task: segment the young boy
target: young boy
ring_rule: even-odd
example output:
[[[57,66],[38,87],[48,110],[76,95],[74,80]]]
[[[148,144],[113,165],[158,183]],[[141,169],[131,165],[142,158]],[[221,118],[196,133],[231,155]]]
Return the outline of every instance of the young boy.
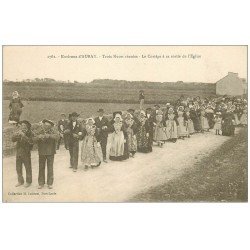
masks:
[[[68,150],[68,136],[64,134],[64,132],[68,124],[68,122],[66,118],[66,116],[63,112],[61,115],[61,119],[58,122],[58,129],[60,137],[57,144],[57,150],[59,150],[61,142],[62,138],[63,139],[66,150]]]

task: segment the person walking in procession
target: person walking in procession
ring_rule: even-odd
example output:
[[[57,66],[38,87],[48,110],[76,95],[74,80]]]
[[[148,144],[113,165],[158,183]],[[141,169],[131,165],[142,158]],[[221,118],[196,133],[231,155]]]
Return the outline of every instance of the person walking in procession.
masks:
[[[105,117],[104,116],[104,111],[103,109],[99,109],[98,112],[98,117],[96,117],[94,121],[96,126],[100,141],[101,149],[102,149],[103,161],[107,163],[106,157],[106,153],[107,141],[108,136],[109,122],[107,118]]]
[[[21,130],[17,131],[12,137],[12,141],[17,143],[16,146],[16,169],[18,178],[18,182],[16,186],[16,187],[20,186],[24,184],[24,180],[23,176],[22,167],[24,165],[26,172],[26,182],[25,187],[29,187],[31,185],[32,181],[32,175],[31,156],[31,152],[33,145],[33,136],[34,136],[31,130],[31,125],[28,121],[24,120],[20,122],[19,123],[21,127]]]
[[[84,137],[81,150],[81,159],[82,165],[84,165],[86,171],[89,167],[94,168],[100,166],[103,159],[102,151],[101,146],[99,141],[100,137],[99,137],[97,129],[95,125],[95,122],[93,118],[88,118],[86,122],[86,126],[84,130]]]
[[[58,129],[60,136],[60,137],[57,144],[57,150],[59,150],[62,139],[64,142],[64,144],[67,151],[68,149],[68,137],[65,133],[64,135],[65,128],[66,130],[68,123],[68,119],[67,121],[66,116],[63,112],[61,115],[61,119],[58,122]]]
[[[70,156],[70,168],[73,168],[73,172],[76,172],[78,167],[79,146],[79,140],[81,140],[83,139],[82,132],[82,127],[80,123],[77,119],[79,116],[80,115],[75,112],[73,112],[70,116],[70,121],[64,133],[67,135],[68,135],[69,139],[68,143]]]
[[[46,162],[47,164],[47,184],[49,189],[53,189],[54,175],[53,167],[54,163],[54,156],[56,153],[56,144],[59,137],[58,133],[53,129],[54,125],[54,123],[50,120],[44,119],[42,122],[42,126],[38,132],[38,134],[34,137],[34,141],[36,141],[38,145],[39,163],[39,172],[38,181],[39,185],[38,189],[40,189],[44,187],[45,183],[45,172]]]

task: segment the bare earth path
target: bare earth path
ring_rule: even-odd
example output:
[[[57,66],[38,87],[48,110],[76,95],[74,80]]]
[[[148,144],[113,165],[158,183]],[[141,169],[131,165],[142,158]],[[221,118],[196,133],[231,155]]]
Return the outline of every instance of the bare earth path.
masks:
[[[153,147],[153,153],[145,154],[137,153],[135,157],[123,162],[112,162],[104,163],[98,168],[92,170],[84,171],[82,166],[79,166],[78,172],[74,173],[69,167],[69,153],[62,146],[55,156],[54,173],[55,180],[54,187],[51,191],[46,187],[41,190],[37,190],[38,166],[38,157],[37,152],[32,152],[33,185],[28,188],[20,187],[16,188],[15,185],[17,181],[15,166],[15,156],[7,157],[3,159],[3,201],[6,202],[119,202],[126,201],[137,194],[148,189],[165,183],[180,175],[186,168],[190,168],[205,156],[228,140],[230,137],[216,136],[212,131],[204,134],[195,134],[189,139],[179,140],[175,143],[166,143],[163,148]]]

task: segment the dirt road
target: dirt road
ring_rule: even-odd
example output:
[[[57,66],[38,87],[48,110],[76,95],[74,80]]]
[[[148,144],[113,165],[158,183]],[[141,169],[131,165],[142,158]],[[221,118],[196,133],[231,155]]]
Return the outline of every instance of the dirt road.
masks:
[[[135,158],[131,158],[123,162],[114,162],[102,163],[100,167],[92,170],[84,171],[83,166],[79,166],[78,172],[73,172],[69,167],[69,153],[63,147],[56,153],[54,168],[54,187],[51,191],[46,187],[41,190],[37,190],[38,166],[38,157],[37,152],[32,152],[33,185],[28,188],[20,187],[16,188],[17,179],[15,167],[15,157],[11,156],[3,159],[3,201],[6,202],[119,202],[126,201],[137,194],[150,188],[167,182],[180,175],[186,168],[190,168],[213,150],[223,144],[230,137],[216,136],[212,131],[204,134],[194,134],[191,138],[183,140],[179,140],[175,143],[166,143],[163,148],[153,147],[153,152],[148,154],[137,153]]]

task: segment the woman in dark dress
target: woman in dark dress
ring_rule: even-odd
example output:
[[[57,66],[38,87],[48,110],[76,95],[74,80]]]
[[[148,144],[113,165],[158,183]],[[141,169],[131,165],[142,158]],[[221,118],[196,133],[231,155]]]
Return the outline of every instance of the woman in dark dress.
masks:
[[[127,142],[128,146],[129,156],[134,157],[135,154],[137,150],[137,141],[136,137],[137,129],[137,125],[133,118],[133,116],[129,113],[128,113],[125,120],[125,125],[127,136]]]
[[[200,117],[201,113],[199,108],[197,107],[199,106],[192,106],[190,109],[190,117],[193,122],[195,132],[200,132],[202,128],[201,127],[201,122]]]
[[[211,105],[209,104],[205,110],[207,119],[208,120],[209,128],[212,129],[213,129],[214,125],[214,111]]]
[[[139,119],[138,129],[137,136],[137,150],[138,152],[147,153],[152,152],[152,144],[150,138],[150,124],[147,120],[146,115],[144,111],[141,111]]]
[[[235,129],[234,115],[233,112],[229,111],[225,112],[224,112],[222,116],[222,135],[225,136],[230,136],[234,135]]]

